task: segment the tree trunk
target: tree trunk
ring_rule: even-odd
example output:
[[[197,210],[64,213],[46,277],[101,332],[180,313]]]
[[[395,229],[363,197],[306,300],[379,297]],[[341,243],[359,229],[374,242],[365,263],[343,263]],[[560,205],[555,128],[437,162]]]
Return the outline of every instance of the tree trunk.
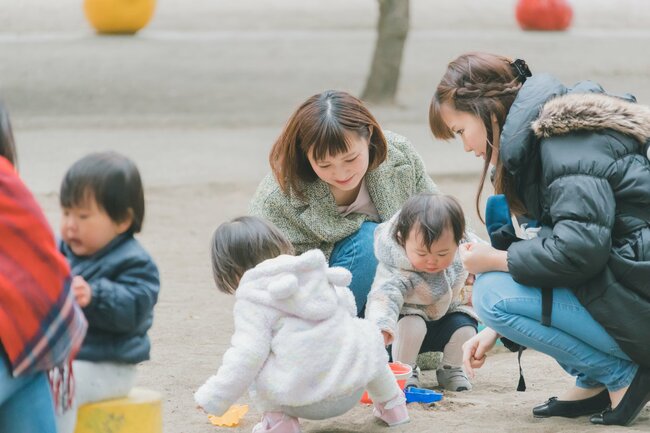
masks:
[[[378,34],[371,69],[361,98],[368,102],[382,104],[394,104],[399,77],[403,51],[409,28],[409,0],[378,0],[380,8],[380,14],[378,24]]]

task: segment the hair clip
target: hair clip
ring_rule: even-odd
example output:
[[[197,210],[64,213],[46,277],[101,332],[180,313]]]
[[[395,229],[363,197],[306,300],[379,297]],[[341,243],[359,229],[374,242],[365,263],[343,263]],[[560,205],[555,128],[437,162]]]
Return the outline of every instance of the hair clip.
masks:
[[[528,66],[524,60],[520,59],[516,59],[510,64],[517,78],[522,84],[526,81],[527,77],[533,76]]]

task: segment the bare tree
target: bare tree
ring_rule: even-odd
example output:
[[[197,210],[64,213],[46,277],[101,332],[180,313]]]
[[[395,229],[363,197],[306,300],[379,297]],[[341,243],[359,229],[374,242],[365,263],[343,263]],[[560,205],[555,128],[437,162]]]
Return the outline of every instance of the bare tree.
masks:
[[[409,28],[409,0],[378,0],[380,9],[379,19],[377,28],[378,32],[371,68],[362,97],[365,101],[381,104],[391,104],[395,101],[404,47]]]

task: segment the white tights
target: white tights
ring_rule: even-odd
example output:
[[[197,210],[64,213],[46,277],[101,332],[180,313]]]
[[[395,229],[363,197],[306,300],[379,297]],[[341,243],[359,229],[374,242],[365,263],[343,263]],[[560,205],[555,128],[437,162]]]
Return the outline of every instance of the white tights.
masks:
[[[398,321],[395,339],[392,345],[392,358],[396,361],[411,365],[415,365],[417,357],[427,332],[427,328],[425,320],[421,317],[416,315],[409,315],[402,318]],[[463,326],[455,331],[450,338],[448,343],[444,347],[442,364],[454,367],[458,367],[462,366],[462,352],[461,345],[476,334],[475,328],[468,326]]]

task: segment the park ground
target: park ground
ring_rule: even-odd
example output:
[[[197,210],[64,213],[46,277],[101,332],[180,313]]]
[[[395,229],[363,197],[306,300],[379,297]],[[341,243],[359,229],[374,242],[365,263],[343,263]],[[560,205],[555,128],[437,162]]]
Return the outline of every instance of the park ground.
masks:
[[[161,392],[165,433],[249,432],[259,416],[253,408],[238,428],[216,429],[195,406],[191,394],[218,367],[232,333],[232,298],[217,292],[212,283],[208,252],[209,235],[221,223],[244,212],[259,180],[268,172],[267,152],[293,109],[310,95],[332,88],[361,93],[373,50],[378,9],[376,0],[225,0],[161,0],[151,24],[135,36],[97,36],[83,18],[81,0],[0,0],[0,95],[11,111],[18,146],[20,173],[36,195],[56,231],[59,219],[57,188],[68,165],[90,151],[112,149],[131,156],[140,167],[146,186],[147,215],[141,240],[160,265],[162,289],[152,330],[152,359],[140,366],[138,384]],[[550,72],[569,85],[585,78],[597,81],[614,93],[634,92],[641,103],[650,104],[650,3],[645,0],[572,0],[576,19],[569,31],[560,33],[521,32],[514,21],[514,0],[463,0],[449,1],[411,0],[411,30],[407,40],[396,106],[371,108],[382,125],[411,139],[441,190],[459,196],[477,232],[485,236],[474,210],[474,197],[481,163],[463,152],[459,142],[435,142],[427,128],[428,103],[447,62],[463,52],[478,50],[525,58],[534,72]],[[529,390],[515,392],[518,375],[516,356],[497,350],[478,374],[471,393],[446,393],[443,402],[432,407],[410,406],[412,422],[390,431],[483,432],[650,432],[650,411],[647,407],[632,428],[596,428],[585,419],[533,419],[530,408],[571,385],[571,379],[548,357],[528,350],[521,359]],[[373,419],[369,408],[360,405],[347,414],[331,420],[302,423],[305,432],[383,432],[387,429]],[[425,372],[424,385],[435,386],[435,374]]]

